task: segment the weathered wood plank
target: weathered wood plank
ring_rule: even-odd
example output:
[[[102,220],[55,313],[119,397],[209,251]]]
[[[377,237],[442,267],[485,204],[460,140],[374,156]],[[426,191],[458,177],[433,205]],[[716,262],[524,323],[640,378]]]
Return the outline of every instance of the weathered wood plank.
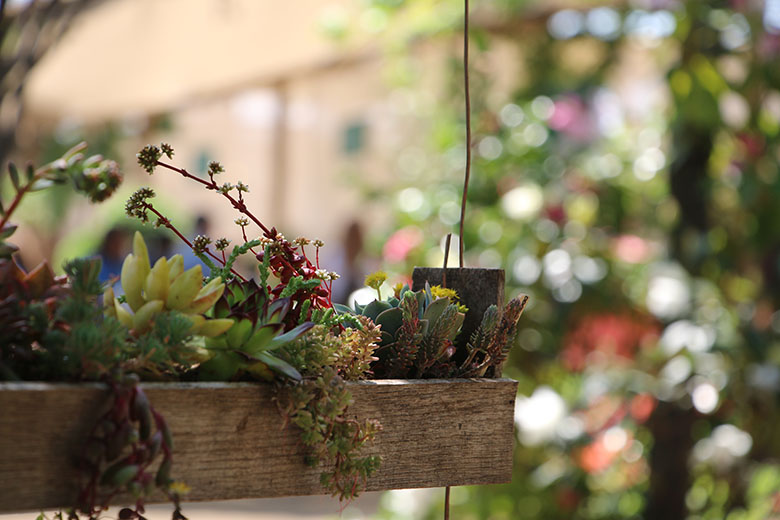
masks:
[[[498,483],[511,481],[513,436],[513,409],[517,382],[506,379],[473,380],[383,380],[349,383],[355,400],[348,413],[359,418],[377,418],[384,426],[370,452],[384,456],[379,473],[367,483],[370,490]],[[322,494],[318,471],[302,463],[305,451],[294,428],[283,429],[270,386],[244,383],[151,383],[142,385],[155,408],[165,416],[174,434],[174,477],[183,480],[193,488],[187,500],[196,501]],[[29,383],[0,383],[0,513],[69,506],[78,492],[72,458],[96,418],[109,402],[106,391],[99,385],[76,385]]]

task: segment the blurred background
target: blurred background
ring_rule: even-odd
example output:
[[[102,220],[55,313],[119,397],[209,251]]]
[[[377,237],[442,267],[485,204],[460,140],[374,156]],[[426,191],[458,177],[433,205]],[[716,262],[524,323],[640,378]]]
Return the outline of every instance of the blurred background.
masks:
[[[509,297],[523,291],[532,295],[505,375],[520,381],[516,413],[515,475],[511,485],[453,488],[452,515],[460,519],[780,519],[780,168],[780,0],[612,0],[472,0],[471,77],[475,159],[464,238],[466,265],[506,269]],[[31,195],[16,220],[24,222],[15,236],[26,264],[99,253],[109,262],[128,251],[127,235],[136,224],[124,216],[124,199],[141,185],[154,186],[160,206],[184,232],[240,239],[233,212],[208,194],[161,170],[151,178],[136,165],[134,155],[145,143],[171,142],[176,164],[201,174],[212,159],[225,165],[225,180],[250,185],[249,206],[261,220],[286,234],[325,240],[325,266],[343,275],[333,288],[343,302],[380,265],[391,273],[390,285],[409,276],[414,265],[442,265],[444,236],[457,229],[465,156],[461,0],[430,0],[17,0],[0,3],[0,160],[47,162],[81,139],[124,166],[124,189],[102,205],[90,206],[64,188]],[[338,515],[338,502],[315,498],[202,505],[184,511],[192,518],[328,518]],[[442,518],[442,489],[368,494],[344,511],[343,518]],[[170,237],[146,227],[158,255],[179,247]]]

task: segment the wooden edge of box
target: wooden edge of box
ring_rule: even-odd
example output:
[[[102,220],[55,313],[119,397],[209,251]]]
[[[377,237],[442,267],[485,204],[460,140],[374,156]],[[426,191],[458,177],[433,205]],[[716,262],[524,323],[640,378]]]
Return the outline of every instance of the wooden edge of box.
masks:
[[[377,419],[383,427],[367,453],[382,455],[381,469],[367,482],[367,490],[376,490],[502,483],[512,481],[513,421],[517,382],[509,379],[454,379],[446,380],[373,380],[347,383],[355,401],[347,413],[358,419]],[[294,427],[284,428],[271,385],[248,383],[143,383],[143,387],[153,406],[166,417],[175,439],[173,477],[187,483],[192,489],[185,501],[200,501],[324,494],[318,478],[322,468],[309,468],[303,461],[306,452]],[[0,383],[0,513],[72,506],[78,489],[73,456],[110,399],[103,384]]]

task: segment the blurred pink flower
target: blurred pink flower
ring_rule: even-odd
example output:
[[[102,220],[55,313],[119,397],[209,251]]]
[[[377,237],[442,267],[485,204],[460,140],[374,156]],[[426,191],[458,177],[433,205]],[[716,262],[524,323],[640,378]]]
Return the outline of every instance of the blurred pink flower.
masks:
[[[629,263],[641,263],[647,261],[650,256],[651,248],[647,241],[635,235],[622,235],[613,240],[613,254],[620,260]]]
[[[391,235],[385,244],[383,250],[383,255],[386,260],[392,262],[399,262],[405,260],[409,253],[415,248],[422,244],[423,240],[423,235],[421,230],[415,226],[407,226],[397,231]]]
[[[548,121],[550,128],[563,133],[573,140],[584,142],[591,141],[594,137],[594,126],[587,107],[580,97],[573,95],[569,95],[557,99],[554,103],[554,109],[552,114]]]

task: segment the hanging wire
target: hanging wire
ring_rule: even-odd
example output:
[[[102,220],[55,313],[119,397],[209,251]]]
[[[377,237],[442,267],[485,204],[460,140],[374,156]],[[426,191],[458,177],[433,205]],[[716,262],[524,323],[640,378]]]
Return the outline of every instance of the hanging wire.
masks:
[[[444,520],[449,520],[450,514],[449,508],[450,500],[450,491],[451,487],[447,486],[445,492],[445,501],[444,516]]]
[[[464,224],[467,196],[471,170],[471,153],[472,149],[471,136],[471,111],[469,85],[469,67],[468,63],[469,53],[469,40],[468,36],[469,28],[469,0],[464,0],[464,33],[463,40],[464,44],[463,51],[464,87],[466,126],[466,160],[464,186],[461,205],[459,229],[459,264],[460,268],[464,268]]]
[[[468,36],[469,28],[469,0],[464,0],[463,64],[464,72],[464,89],[466,120],[466,160],[464,184],[460,215],[459,234],[459,266],[462,270],[464,266],[464,222],[468,188],[470,178],[471,162],[471,113],[469,83],[469,73],[468,58],[469,40]],[[449,520],[450,514],[450,486],[445,487],[444,520]],[[450,245],[451,234],[447,238],[443,276],[443,286],[446,286],[446,277],[447,261]]]
[[[447,282],[446,278],[447,272],[447,268],[450,250],[451,244],[452,233],[448,233],[446,237],[445,246],[445,250],[444,257],[442,275],[442,287],[445,288],[447,287]]]

